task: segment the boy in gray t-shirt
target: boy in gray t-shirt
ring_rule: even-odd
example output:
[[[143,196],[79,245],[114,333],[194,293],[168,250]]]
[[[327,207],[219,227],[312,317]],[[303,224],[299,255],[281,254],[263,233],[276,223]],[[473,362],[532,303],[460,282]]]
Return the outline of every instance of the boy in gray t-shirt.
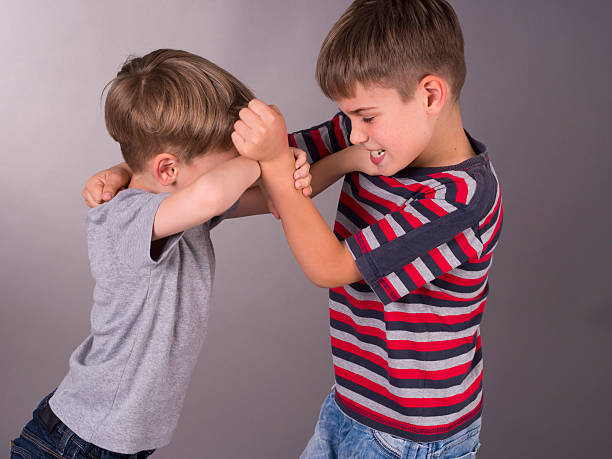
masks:
[[[267,204],[259,187],[251,187],[261,174],[258,163],[237,155],[229,138],[239,111],[254,95],[233,76],[207,60],[184,51],[160,50],[127,61],[109,87],[105,105],[106,125],[112,137],[119,142],[126,162],[133,173],[130,185],[113,200],[90,210],[87,217],[89,258],[95,283],[90,336],[71,354],[69,371],[55,392],[44,398],[12,447],[10,457],[145,457],[170,442],[206,329],[215,258],[209,234],[211,229],[228,215],[240,216],[267,212]],[[303,153],[296,159],[299,181],[295,183],[306,194],[310,193],[308,167]]]

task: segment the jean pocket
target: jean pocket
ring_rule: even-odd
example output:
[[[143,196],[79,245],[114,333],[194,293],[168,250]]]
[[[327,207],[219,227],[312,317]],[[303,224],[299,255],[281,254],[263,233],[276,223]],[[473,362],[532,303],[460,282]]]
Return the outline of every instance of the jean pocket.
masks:
[[[381,449],[388,455],[393,458],[401,459],[406,446],[406,440],[378,430],[371,429],[373,436],[374,440]]]
[[[10,459],[32,459],[32,457],[28,451],[18,446],[17,446],[12,442],[11,441]]]
[[[443,456],[444,458],[453,459],[472,459],[476,458],[476,453],[480,446],[479,442],[474,449],[472,451],[460,456]]]
[[[441,459],[471,459],[476,458],[477,450],[481,447],[477,436],[472,436],[470,437],[466,437],[462,443],[450,445],[437,452],[437,454],[433,457]]]

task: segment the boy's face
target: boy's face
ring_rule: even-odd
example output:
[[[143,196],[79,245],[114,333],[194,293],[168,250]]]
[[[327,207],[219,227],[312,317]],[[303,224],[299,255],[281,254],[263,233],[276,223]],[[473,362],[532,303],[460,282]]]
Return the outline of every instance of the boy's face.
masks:
[[[427,112],[427,101],[418,89],[410,100],[403,101],[397,90],[374,85],[366,87],[357,82],[354,97],[337,100],[338,106],[350,118],[352,126],[350,137],[351,143],[363,145],[370,153],[370,160],[380,175],[390,176],[411,164],[417,166],[419,156],[428,146],[433,134],[433,124]]]

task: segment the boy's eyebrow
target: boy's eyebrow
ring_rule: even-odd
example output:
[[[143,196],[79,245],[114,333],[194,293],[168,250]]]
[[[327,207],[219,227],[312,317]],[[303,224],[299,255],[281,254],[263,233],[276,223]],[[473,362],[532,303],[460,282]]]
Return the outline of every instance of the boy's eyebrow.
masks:
[[[352,115],[359,115],[360,113],[360,112],[369,110],[376,109],[376,107],[363,107],[347,112],[347,114]]]

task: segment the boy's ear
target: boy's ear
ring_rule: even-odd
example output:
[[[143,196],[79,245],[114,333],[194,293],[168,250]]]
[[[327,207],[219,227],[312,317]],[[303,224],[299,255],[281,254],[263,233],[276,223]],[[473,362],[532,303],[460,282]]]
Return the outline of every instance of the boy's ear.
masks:
[[[437,115],[442,109],[446,102],[448,95],[448,87],[446,81],[442,78],[436,75],[425,75],[418,86],[422,89],[422,94],[424,94],[424,103],[425,101],[427,111],[431,114]]]
[[[169,153],[160,153],[153,158],[153,172],[156,180],[163,186],[169,186],[176,183],[178,176],[178,167],[179,161],[177,157]]]

